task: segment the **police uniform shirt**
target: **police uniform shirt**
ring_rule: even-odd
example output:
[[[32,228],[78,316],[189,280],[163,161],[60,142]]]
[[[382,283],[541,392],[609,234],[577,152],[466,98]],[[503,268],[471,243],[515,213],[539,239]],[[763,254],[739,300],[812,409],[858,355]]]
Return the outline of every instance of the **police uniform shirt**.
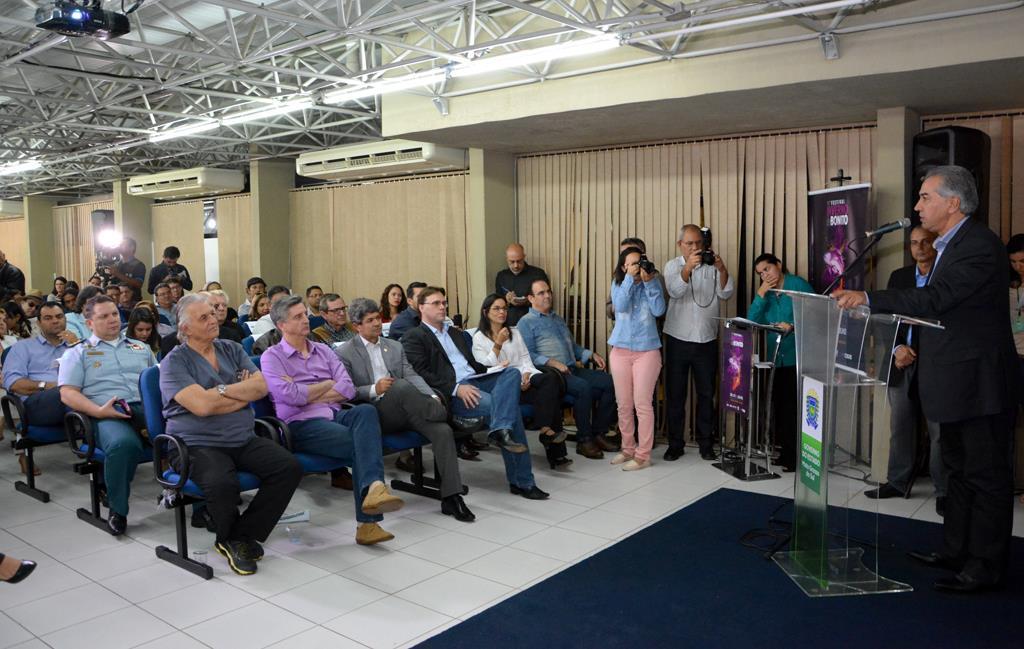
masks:
[[[112,398],[121,399],[130,402],[140,402],[139,377],[143,370],[156,364],[154,356],[148,345],[120,334],[114,341],[104,341],[94,335],[87,340],[70,348],[61,358],[57,384],[80,388],[85,397],[97,405],[102,405]]]

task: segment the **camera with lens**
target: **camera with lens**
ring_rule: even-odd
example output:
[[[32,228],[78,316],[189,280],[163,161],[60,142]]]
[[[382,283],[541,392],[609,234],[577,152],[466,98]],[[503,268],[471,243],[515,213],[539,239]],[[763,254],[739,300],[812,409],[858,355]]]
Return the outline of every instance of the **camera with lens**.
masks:
[[[654,263],[648,259],[648,257],[644,254],[642,254],[639,260],[638,264],[640,269],[649,275],[653,275],[656,271],[656,267]]]
[[[119,264],[122,259],[119,249],[109,249],[97,248],[95,255],[95,273],[104,278],[104,285],[110,277],[107,267]]]
[[[711,266],[715,264],[716,260],[716,256],[712,248],[712,234],[711,229],[707,227],[704,227],[700,229],[702,241],[701,264]]]

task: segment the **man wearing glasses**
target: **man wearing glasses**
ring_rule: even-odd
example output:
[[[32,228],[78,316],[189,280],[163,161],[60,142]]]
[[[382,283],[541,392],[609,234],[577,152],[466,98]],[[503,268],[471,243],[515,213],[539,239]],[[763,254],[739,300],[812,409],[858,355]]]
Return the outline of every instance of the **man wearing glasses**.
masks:
[[[356,333],[352,326],[348,321],[347,306],[344,300],[340,295],[332,293],[324,294],[319,302],[320,314],[324,319],[325,323],[311,331],[311,339],[324,343],[330,346],[335,347],[354,338]]]
[[[475,361],[469,341],[462,330],[446,322],[447,300],[439,287],[426,287],[419,293],[418,304],[422,324],[406,332],[401,341],[409,361],[417,373],[428,385],[446,398],[452,415],[468,418],[487,417],[490,429],[488,438],[501,449],[511,493],[535,500],[545,499],[550,495],[536,487],[519,405],[521,375],[518,369],[505,367],[484,375],[488,368]]]

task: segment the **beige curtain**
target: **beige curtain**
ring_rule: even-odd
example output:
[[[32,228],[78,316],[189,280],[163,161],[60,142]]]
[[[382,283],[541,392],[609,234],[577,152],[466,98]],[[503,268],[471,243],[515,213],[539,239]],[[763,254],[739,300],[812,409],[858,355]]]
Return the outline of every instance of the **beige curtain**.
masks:
[[[218,230],[219,280],[231,299],[233,307],[240,304],[246,299],[245,282],[254,275],[253,228],[250,206],[250,196],[246,194],[216,199],[216,214]]]
[[[649,257],[660,267],[675,255],[678,229],[687,222],[711,227],[716,251],[723,256],[737,286],[736,295],[722,306],[722,316],[744,313],[756,288],[751,261],[762,252],[772,251],[786,262],[792,272],[807,276],[807,191],[827,187],[828,180],[841,167],[855,182],[871,182],[875,128],[862,128],[726,139],[521,157],[517,164],[518,229],[530,261],[548,270],[556,295],[556,308],[566,317],[580,344],[604,352],[612,323],[606,318],[603,307],[609,295],[611,274],[621,238],[637,235],[647,243]]]
[[[11,264],[19,268],[28,276],[28,247],[25,217],[0,218],[0,250],[4,253]],[[30,286],[26,283],[26,290],[39,289],[45,294],[51,288],[46,286]]]
[[[406,284],[416,279],[447,288],[451,313],[469,314],[466,236],[466,174],[450,174],[353,185],[296,190],[291,193],[291,280],[296,293],[315,283],[328,292],[338,292],[350,301],[356,297],[368,297],[377,301],[386,285],[392,283]]]
[[[61,275],[84,286],[95,271],[95,263],[91,213],[95,210],[113,210],[113,201],[96,202],[54,207],[52,211],[54,222],[54,238],[56,267],[54,271],[56,275]]]
[[[205,262],[203,200],[156,205],[152,206],[152,229],[155,254],[155,263],[162,263],[161,253],[165,247],[173,245],[178,247],[181,252],[180,263],[188,268],[196,292],[202,290],[207,282]],[[228,293],[233,302],[238,294]]]

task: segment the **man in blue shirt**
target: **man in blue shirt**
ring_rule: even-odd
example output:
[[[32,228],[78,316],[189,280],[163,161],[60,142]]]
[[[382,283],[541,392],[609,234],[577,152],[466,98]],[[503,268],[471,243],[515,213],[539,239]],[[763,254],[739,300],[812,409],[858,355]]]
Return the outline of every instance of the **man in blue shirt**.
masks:
[[[607,372],[605,360],[597,353],[576,344],[565,321],[552,310],[553,296],[547,280],[537,280],[532,284],[529,299],[532,308],[516,325],[536,366],[547,365],[561,372],[566,381],[567,393],[574,398],[574,416],[577,428],[577,453],[591,459],[602,459],[604,451],[617,451],[618,445],[607,439],[606,434],[615,415],[616,409],[613,380]],[[584,367],[591,362],[597,370]]]
[[[33,426],[55,427],[63,425],[63,417],[67,410],[62,401],[57,384],[59,361],[70,346],[78,343],[78,336],[66,329],[66,319],[62,308],[56,303],[45,303],[40,307],[38,319],[40,334],[32,338],[24,339],[15,344],[8,353],[3,370],[3,386],[8,392],[17,396],[23,401]],[[19,458],[24,474],[27,470],[23,453]]]
[[[104,295],[99,295],[86,302],[83,313],[93,334],[88,340],[69,349],[61,359],[58,380],[62,402],[70,408],[92,418],[97,437],[97,446],[104,451],[104,483],[107,489],[110,513],[107,523],[111,535],[121,535],[126,531],[131,481],[143,456],[143,441],[139,432],[145,425],[139,389],[139,377],[146,368],[155,365],[155,357],[147,344],[124,337],[121,331],[117,307],[112,299]]]

